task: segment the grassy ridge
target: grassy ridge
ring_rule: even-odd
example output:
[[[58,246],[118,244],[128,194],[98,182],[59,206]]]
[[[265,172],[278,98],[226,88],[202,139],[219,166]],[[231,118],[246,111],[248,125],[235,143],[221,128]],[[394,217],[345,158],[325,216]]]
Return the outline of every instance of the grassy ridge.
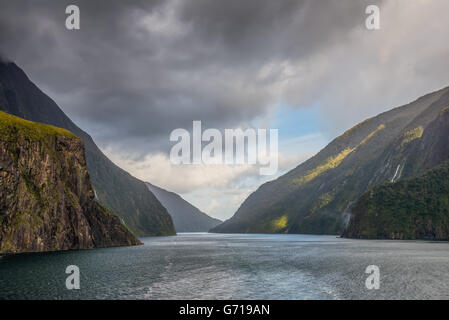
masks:
[[[24,137],[33,141],[37,141],[52,135],[61,135],[67,138],[75,139],[79,139],[76,135],[65,129],[59,128],[52,126],[36,122],[29,121],[9,114],[2,111],[0,111],[0,133],[3,137],[7,137],[20,131],[20,132]]]

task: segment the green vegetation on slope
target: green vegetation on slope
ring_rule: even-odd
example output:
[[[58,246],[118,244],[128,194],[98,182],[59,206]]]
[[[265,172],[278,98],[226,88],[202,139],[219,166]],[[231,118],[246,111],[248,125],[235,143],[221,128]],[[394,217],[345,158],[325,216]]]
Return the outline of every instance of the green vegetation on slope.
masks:
[[[0,110],[0,134],[4,137],[15,136],[18,132],[25,137],[24,138],[36,141],[44,139],[50,136],[58,135],[62,135],[68,138],[79,139],[76,135],[65,129],[59,128],[41,123],[25,120],[21,118],[11,115]]]
[[[406,131],[403,135],[404,138],[402,142],[402,146],[403,146],[409,143],[414,140],[421,138],[423,134],[424,130],[422,126],[419,126],[419,127]]]
[[[449,161],[415,178],[402,180],[396,183],[380,186],[368,191],[362,195],[353,208],[353,216],[348,227],[342,236],[353,238],[378,239],[449,239]]]
[[[315,168],[311,170],[305,175],[299,178],[293,180],[293,183],[299,185],[309,182],[318,176],[327,171],[335,168],[339,166],[344,159],[351,153],[356,149],[354,148],[346,148],[337,155],[329,157],[324,163],[319,165]]]

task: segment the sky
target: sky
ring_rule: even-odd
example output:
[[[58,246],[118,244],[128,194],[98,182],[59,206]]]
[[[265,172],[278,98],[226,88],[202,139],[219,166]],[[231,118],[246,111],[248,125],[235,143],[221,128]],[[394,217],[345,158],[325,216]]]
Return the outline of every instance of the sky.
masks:
[[[208,0],[48,1],[0,0],[0,55],[17,63],[42,90],[52,97],[71,119],[92,136],[104,153],[118,165],[140,179],[178,193],[205,212],[220,219],[227,219],[233,214],[245,198],[262,183],[275,178],[300,164],[317,152],[333,139],[366,118],[412,101],[421,96],[449,85],[449,1],[445,0],[360,0],[278,0]],[[275,176],[261,176],[257,167],[249,165],[174,165],[169,161],[170,133],[178,127],[191,131],[193,120],[201,120],[204,128],[273,128],[279,131],[279,170]],[[70,3],[80,6],[80,30],[66,30],[65,25],[65,9]],[[368,30],[365,26],[365,7],[372,4],[380,7],[380,30]]]

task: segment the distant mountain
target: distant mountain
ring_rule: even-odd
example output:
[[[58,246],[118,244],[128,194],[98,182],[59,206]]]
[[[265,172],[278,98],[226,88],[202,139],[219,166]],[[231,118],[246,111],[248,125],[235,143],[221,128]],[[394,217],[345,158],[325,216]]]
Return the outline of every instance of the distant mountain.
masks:
[[[0,61],[0,110],[20,117],[25,119],[48,124],[69,130],[82,139],[85,145],[87,164],[91,180],[100,203],[120,217],[129,229],[139,236],[154,235],[175,235],[172,219],[166,210],[149,190],[143,182],[135,178],[111,162],[100,150],[89,135],[76,126],[51,99],[29,80],[25,73],[15,64]]]
[[[80,138],[67,130],[25,120],[0,111],[0,253],[10,253],[50,251],[139,244],[140,242],[121,222],[119,218],[107,210],[94,200],[94,194],[87,169],[83,144]]]
[[[359,124],[334,140],[316,155],[281,177],[263,185],[247,198],[232,218],[210,231],[215,232],[276,233],[342,234],[349,220],[351,207],[364,191],[379,185],[414,176],[444,161],[448,156],[448,146],[440,141],[430,141],[425,150],[421,149],[419,142],[428,139],[423,132],[432,132],[436,126],[435,120],[449,104],[449,87],[427,95],[409,104],[378,115]]]
[[[146,183],[148,187],[151,191],[168,211],[172,218],[174,223],[175,229],[178,232],[206,232],[221,223],[222,221],[211,217],[204,213],[177,194],[163,189],[149,183]]]

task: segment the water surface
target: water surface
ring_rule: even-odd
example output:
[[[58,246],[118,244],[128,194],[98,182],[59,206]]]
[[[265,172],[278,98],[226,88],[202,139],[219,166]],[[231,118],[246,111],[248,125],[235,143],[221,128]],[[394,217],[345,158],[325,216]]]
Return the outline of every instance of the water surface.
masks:
[[[440,299],[449,299],[449,243],[416,241],[376,241],[343,239],[331,236],[285,235],[180,234],[173,237],[142,238],[143,246],[5,256],[0,258],[0,299],[7,299]],[[65,268],[69,265],[77,265],[81,272],[81,290],[67,290],[65,286]],[[368,290],[365,286],[367,265],[376,265],[380,267],[381,281],[379,290]]]

